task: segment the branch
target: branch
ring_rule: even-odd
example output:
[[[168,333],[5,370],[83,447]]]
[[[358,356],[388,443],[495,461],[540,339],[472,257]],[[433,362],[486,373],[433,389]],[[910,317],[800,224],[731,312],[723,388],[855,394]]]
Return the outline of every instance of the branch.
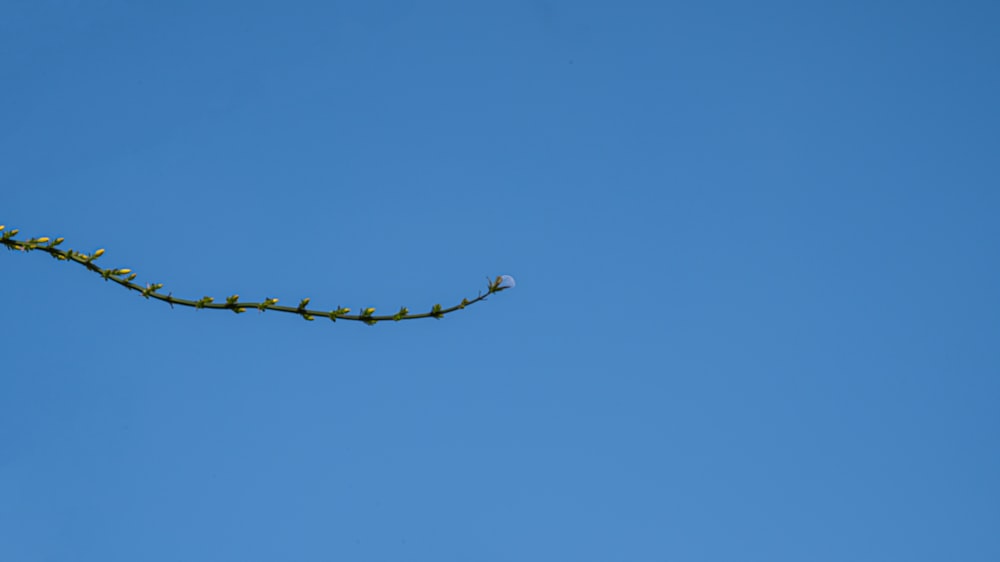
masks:
[[[14,238],[18,233],[18,229],[8,230],[0,224],[0,241],[8,250],[31,251],[42,251],[59,260],[77,263],[98,274],[107,281],[112,281],[130,290],[138,292],[147,299],[155,299],[170,304],[202,309],[229,310],[239,314],[254,307],[260,311],[271,310],[298,315],[311,322],[316,317],[326,317],[333,321],[338,319],[363,322],[371,326],[381,321],[395,321],[428,318],[439,318],[486,299],[493,294],[515,286],[514,279],[507,274],[488,281],[486,292],[480,292],[475,299],[464,299],[458,304],[446,309],[436,303],[429,312],[413,314],[404,306],[397,313],[390,315],[374,315],[375,307],[361,308],[360,314],[350,314],[351,309],[342,307],[329,311],[308,309],[309,298],[302,299],[297,307],[279,306],[277,298],[266,298],[261,302],[240,302],[238,294],[227,297],[225,303],[215,303],[213,298],[207,296],[197,300],[184,299],[160,292],[164,285],[160,283],[148,283],[144,286],[132,282],[137,275],[127,268],[116,268],[104,269],[93,263],[105,253],[105,249],[99,249],[90,254],[56,248],[65,240],[61,238],[52,239],[43,237],[20,240]]]

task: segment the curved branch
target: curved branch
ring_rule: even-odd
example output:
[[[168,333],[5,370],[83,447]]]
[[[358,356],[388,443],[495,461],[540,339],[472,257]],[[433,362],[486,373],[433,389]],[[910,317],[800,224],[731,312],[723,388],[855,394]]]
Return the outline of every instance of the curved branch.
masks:
[[[480,292],[475,299],[464,299],[458,304],[446,309],[436,303],[429,312],[413,314],[404,306],[394,315],[374,315],[375,309],[370,307],[361,309],[360,314],[350,314],[351,309],[339,307],[330,311],[325,311],[306,308],[311,299],[303,298],[298,307],[279,306],[277,298],[266,298],[261,302],[240,302],[238,295],[229,296],[224,304],[215,302],[211,296],[197,300],[183,299],[159,292],[164,286],[159,283],[140,285],[133,282],[137,275],[126,268],[102,269],[93,262],[104,254],[104,249],[100,249],[89,255],[71,250],[62,250],[57,248],[65,239],[43,237],[20,240],[14,238],[19,230],[7,230],[0,224],[0,241],[8,250],[31,251],[42,251],[61,261],[75,262],[100,275],[107,281],[112,281],[130,290],[138,292],[147,299],[151,298],[170,304],[202,309],[230,310],[236,313],[241,313],[254,307],[260,311],[271,310],[299,315],[306,320],[313,320],[317,317],[326,317],[333,321],[340,319],[361,322],[371,325],[381,321],[395,321],[442,317],[476,303],[486,300],[488,296],[514,286],[514,278],[504,275],[489,281],[486,292]]]

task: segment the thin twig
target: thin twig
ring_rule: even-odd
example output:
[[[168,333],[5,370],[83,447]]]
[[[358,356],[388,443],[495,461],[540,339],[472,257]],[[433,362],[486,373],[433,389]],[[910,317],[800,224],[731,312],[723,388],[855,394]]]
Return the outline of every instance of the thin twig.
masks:
[[[298,315],[307,320],[312,320],[316,317],[326,317],[334,321],[338,319],[363,322],[370,325],[383,321],[394,321],[430,318],[439,318],[486,299],[490,296],[513,286],[513,279],[508,276],[499,276],[489,281],[486,293],[480,292],[475,299],[464,299],[457,305],[443,309],[440,304],[435,304],[429,312],[413,314],[404,306],[394,315],[374,315],[375,308],[362,308],[360,314],[350,314],[351,309],[339,307],[333,310],[327,311],[306,308],[309,298],[303,299],[298,307],[277,305],[278,298],[265,298],[263,302],[240,302],[237,295],[228,296],[225,303],[215,303],[213,297],[204,297],[198,300],[183,299],[158,292],[164,285],[159,283],[140,285],[133,282],[137,275],[126,268],[102,269],[93,262],[104,254],[104,250],[100,249],[89,255],[71,250],[62,250],[56,247],[65,239],[43,237],[20,240],[13,238],[19,231],[15,229],[6,231],[0,224],[0,241],[8,250],[31,251],[42,251],[59,260],[77,263],[100,275],[107,281],[112,281],[130,290],[138,292],[144,297],[166,302],[172,307],[177,305],[201,309],[228,310],[238,313],[255,308],[261,311],[270,310]]]

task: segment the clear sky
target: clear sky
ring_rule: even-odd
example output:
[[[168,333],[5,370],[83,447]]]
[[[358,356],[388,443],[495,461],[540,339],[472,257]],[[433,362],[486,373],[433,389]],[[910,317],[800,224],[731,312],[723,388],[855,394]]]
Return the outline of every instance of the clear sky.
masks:
[[[61,236],[76,251],[107,250],[102,265],[128,268],[179,297],[310,298],[315,306],[423,310],[475,296],[496,274],[514,275],[518,287],[443,319],[366,325],[277,314],[171,309],[40,253],[0,252],[0,559],[7,561],[766,561],[1000,561],[1000,104],[1000,4],[993,1],[602,2],[543,0],[492,2],[153,2],[40,0],[0,2],[0,222],[28,236]]]

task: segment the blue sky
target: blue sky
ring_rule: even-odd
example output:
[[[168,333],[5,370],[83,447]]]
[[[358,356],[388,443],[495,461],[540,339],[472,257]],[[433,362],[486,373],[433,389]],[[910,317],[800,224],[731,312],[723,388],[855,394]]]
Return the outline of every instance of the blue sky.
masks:
[[[337,560],[850,561],[1000,560],[1000,345],[999,220],[1000,10],[994,2],[522,2],[7,2],[0,9],[1,223],[28,236],[63,236],[79,252],[107,248],[102,265],[128,268],[180,297],[310,298],[315,306],[421,310],[475,296],[494,275],[511,274],[519,286],[446,318],[370,326],[267,314],[170,309],[39,253],[0,255],[4,334],[0,358],[0,558],[14,561]]]

